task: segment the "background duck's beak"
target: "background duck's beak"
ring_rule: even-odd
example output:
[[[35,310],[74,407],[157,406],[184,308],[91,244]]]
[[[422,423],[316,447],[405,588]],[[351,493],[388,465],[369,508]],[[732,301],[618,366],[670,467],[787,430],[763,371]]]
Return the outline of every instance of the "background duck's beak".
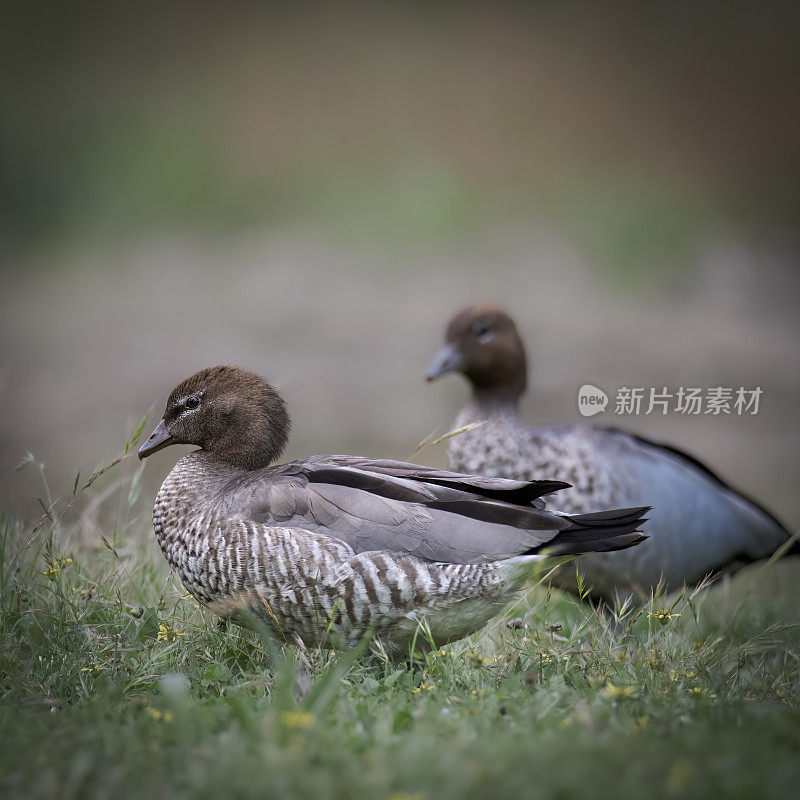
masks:
[[[163,418],[148,438],[138,451],[138,458],[142,459],[175,442],[165,425]]]
[[[437,353],[429,365],[425,374],[426,380],[430,381],[444,374],[455,371],[459,371],[463,366],[463,359],[461,354],[455,346],[449,344],[442,347]]]

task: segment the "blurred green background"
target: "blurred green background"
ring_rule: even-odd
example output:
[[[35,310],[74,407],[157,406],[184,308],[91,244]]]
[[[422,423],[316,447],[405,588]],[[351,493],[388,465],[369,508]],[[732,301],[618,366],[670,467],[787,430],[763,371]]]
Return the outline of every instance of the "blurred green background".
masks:
[[[521,4],[418,3],[269,6],[245,3],[4,3],[0,48],[0,252],[4,280],[0,306],[0,504],[33,513],[32,476],[12,470],[28,449],[46,462],[56,495],[70,492],[76,468],[85,473],[113,455],[150,405],[159,416],[168,390],[185,375],[218,361],[249,366],[276,381],[288,398],[296,423],[288,456],[350,451],[444,464],[443,447],[414,455],[415,445],[434,429],[445,431],[467,393],[456,377],[426,387],[421,376],[449,315],[469,300],[489,299],[509,306],[530,345],[533,389],[525,404],[530,422],[579,421],[574,394],[585,381],[601,386],[760,385],[765,391],[756,417],[597,417],[683,445],[772,507],[788,525],[798,525],[800,349],[798,345],[800,161],[798,15],[792,3]],[[155,486],[176,456],[168,451],[146,472]]]

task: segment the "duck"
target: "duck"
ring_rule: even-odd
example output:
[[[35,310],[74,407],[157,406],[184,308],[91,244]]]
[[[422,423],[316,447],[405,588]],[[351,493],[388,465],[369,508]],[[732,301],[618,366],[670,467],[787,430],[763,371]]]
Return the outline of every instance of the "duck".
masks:
[[[474,303],[458,311],[446,325],[444,343],[430,362],[425,377],[429,382],[449,373],[462,374],[471,388],[471,400],[457,415],[448,446],[449,465],[452,470],[521,480],[558,479],[572,484],[553,498],[560,510],[573,514],[645,501],[653,507],[648,526],[648,539],[639,547],[623,552],[592,553],[579,561],[583,580],[596,598],[612,601],[621,598],[645,600],[657,590],[663,593],[770,556],[781,547],[797,553],[797,543],[787,545],[793,535],[762,505],[732,487],[696,457],[672,445],[609,426],[564,424],[528,427],[519,410],[520,401],[527,389],[527,352],[512,316],[503,308],[491,303]],[[552,582],[574,592],[578,579],[575,571],[561,570],[554,575]]]
[[[436,645],[459,639],[481,628],[526,586],[531,577],[585,552],[634,547],[642,543],[645,506],[571,516],[545,509],[543,495],[566,488],[564,482],[507,480],[454,473],[403,462],[342,455],[316,456],[276,465],[287,442],[291,423],[286,405],[279,393],[262,377],[243,368],[221,365],[200,371],[178,384],[169,395],[162,419],[137,452],[141,460],[173,444],[197,446],[178,460],[156,495],[153,511],[154,533],[166,560],[191,595],[215,614],[247,627],[258,619],[282,640],[312,646],[349,647],[369,635],[379,638],[387,652],[402,652],[417,635],[422,623]]]

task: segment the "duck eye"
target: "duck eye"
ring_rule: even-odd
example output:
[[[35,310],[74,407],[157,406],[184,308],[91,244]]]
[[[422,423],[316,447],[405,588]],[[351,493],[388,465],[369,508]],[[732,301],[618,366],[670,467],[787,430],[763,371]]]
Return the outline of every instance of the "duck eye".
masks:
[[[491,338],[492,330],[490,325],[484,322],[478,322],[473,325],[472,332],[475,337],[484,342],[488,341]]]
[[[185,402],[185,407],[190,410],[195,409],[200,405],[200,399],[197,397],[189,397]]]

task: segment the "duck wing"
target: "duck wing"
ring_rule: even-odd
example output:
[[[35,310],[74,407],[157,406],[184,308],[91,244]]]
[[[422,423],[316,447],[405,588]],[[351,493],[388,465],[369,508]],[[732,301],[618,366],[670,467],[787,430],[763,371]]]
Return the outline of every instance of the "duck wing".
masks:
[[[292,462],[247,475],[225,493],[236,512],[258,523],[296,527],[332,536],[348,544],[356,553],[378,550],[408,553],[424,560],[451,563],[481,563],[547,550],[565,554],[629,546],[644,538],[636,532],[646,508],[627,509],[603,515],[570,516],[544,509],[540,496],[569,486],[559,481],[522,481],[458,474],[401,462],[344,456],[325,456]]]
[[[646,549],[635,555],[636,570],[624,558],[616,562],[617,578],[653,586],[661,577],[671,586],[694,581],[706,574],[733,564],[767,557],[788,541],[792,534],[764,507],[731,486],[697,458],[671,445],[643,437],[618,428],[599,426],[550,426],[530,430],[530,469],[524,476],[534,477],[541,473],[570,480],[575,485],[555,499],[559,507],[569,512],[593,508],[601,509],[647,502],[653,509],[648,529],[650,540]],[[591,579],[592,562],[587,560],[584,565]],[[789,552],[800,551],[796,542]]]
[[[732,486],[704,463],[691,454],[672,445],[612,427],[598,427],[593,434],[599,441],[598,450],[602,449],[615,469],[625,469],[626,463],[631,473],[637,476],[636,495],[642,497],[646,490],[650,502],[664,520],[664,528],[695,533],[694,545],[701,548],[698,556],[703,555],[703,543],[710,547],[707,555],[719,562],[705,568],[722,566],[728,560],[739,558],[757,559],[767,557],[793,535],[772,513],[751,497]],[[800,552],[796,541],[791,552]]]

